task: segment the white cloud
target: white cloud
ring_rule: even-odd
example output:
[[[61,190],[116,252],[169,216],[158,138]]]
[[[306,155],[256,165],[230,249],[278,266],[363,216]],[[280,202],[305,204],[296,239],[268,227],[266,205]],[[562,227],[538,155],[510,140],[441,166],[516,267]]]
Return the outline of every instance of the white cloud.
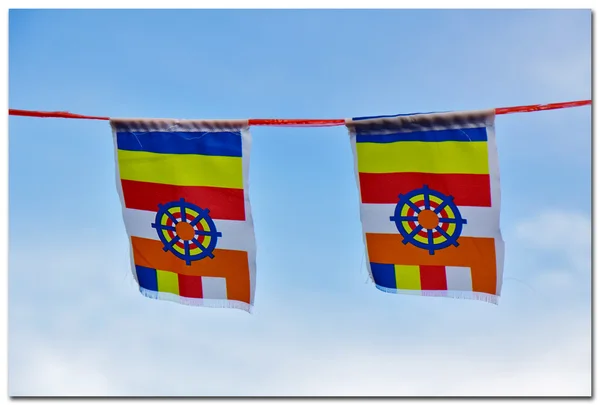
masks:
[[[270,338],[268,334],[253,334],[243,341],[234,336],[223,334],[219,343],[203,335],[201,326],[179,328],[175,333],[139,330],[137,337],[119,339],[115,325],[105,325],[113,329],[113,338],[88,342],[73,337],[68,344],[34,334],[20,337],[19,349],[18,363],[11,367],[10,391],[12,395],[217,395],[343,395],[459,395],[590,395],[591,388],[589,324],[584,319],[574,318],[568,313],[559,313],[552,317],[525,325],[507,323],[501,332],[496,334],[464,331],[462,339],[444,339],[444,332],[450,325],[440,325],[440,329],[432,328],[431,339],[418,341],[410,337],[410,331],[365,330],[335,339],[325,338],[311,339],[309,329],[292,341]],[[396,343],[382,344],[378,334],[397,333]],[[155,339],[159,334],[169,338],[162,342]],[[563,320],[562,327],[556,327],[559,319]]]
[[[554,209],[542,211],[538,216],[523,221],[516,226],[516,235],[518,240],[530,247],[547,253],[552,252],[564,255],[571,270],[579,272],[588,272],[591,268],[591,219],[580,213]]]
[[[9,391],[11,395],[45,396],[126,395],[142,396],[261,395],[347,396],[352,395],[450,395],[463,396],[486,395],[574,395],[589,396],[591,392],[591,329],[589,301],[574,301],[578,291],[568,287],[568,280],[576,284],[588,280],[590,220],[580,214],[553,210],[522,222],[508,238],[516,240],[522,249],[508,249],[509,255],[528,259],[531,266],[540,270],[549,251],[557,254],[579,269],[580,278],[574,278],[569,266],[536,273],[535,290],[558,294],[552,303],[526,289],[517,289],[505,282],[505,293],[498,307],[479,302],[394,296],[365,290],[363,300],[351,295],[346,302],[323,308],[261,290],[261,308],[252,316],[239,311],[195,308],[142,298],[128,274],[129,256],[121,241],[86,240],[76,255],[66,256],[60,247],[42,246],[38,252],[45,266],[33,265],[28,252],[12,244],[10,275],[11,287],[9,321]]]
[[[104,374],[107,370],[103,370],[93,367],[101,353],[90,350],[83,355],[77,353],[79,348],[72,348],[75,350],[57,350],[49,343],[42,341],[33,341],[23,353],[19,360],[20,365],[14,368],[14,372],[9,374],[9,392],[10,396],[28,395],[39,396],[37,395],[59,396],[63,395],[78,396],[102,395],[112,390],[110,374]]]

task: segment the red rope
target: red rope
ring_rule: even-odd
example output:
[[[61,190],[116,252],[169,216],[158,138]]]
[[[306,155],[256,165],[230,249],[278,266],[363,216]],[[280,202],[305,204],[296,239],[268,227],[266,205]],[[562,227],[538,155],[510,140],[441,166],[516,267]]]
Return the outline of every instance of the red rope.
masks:
[[[548,110],[567,108],[583,106],[592,104],[592,100],[582,100],[578,101],[566,102],[547,104],[542,104],[522,106],[510,107],[498,108],[495,110],[497,115],[526,112],[530,112]]]
[[[249,125],[252,126],[314,126],[320,127],[329,126],[337,126],[344,125],[346,120],[344,119],[249,119]]]
[[[110,120],[110,118],[108,117],[89,116],[70,113],[68,112],[50,112],[34,111],[13,109],[9,109],[9,115],[20,116],[26,116],[44,118],[60,118],[81,119],[104,120]]]
[[[249,119],[249,126],[310,126],[314,127],[333,126],[340,126],[345,124],[345,119]],[[494,112],[498,115],[549,110],[567,108],[583,106],[592,104],[592,100],[581,100],[579,101],[521,106],[497,108]],[[59,118],[80,119],[103,120],[110,120],[110,117],[90,116],[75,114],[67,112],[50,112],[9,109],[9,115],[18,116],[24,116],[44,118]]]

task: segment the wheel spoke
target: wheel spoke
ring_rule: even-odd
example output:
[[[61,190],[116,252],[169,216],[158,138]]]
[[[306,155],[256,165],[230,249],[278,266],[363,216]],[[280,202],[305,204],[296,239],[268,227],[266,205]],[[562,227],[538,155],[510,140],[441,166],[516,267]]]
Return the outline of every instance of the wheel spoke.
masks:
[[[165,212],[167,216],[171,219],[173,223],[177,223],[178,222],[177,220],[172,213],[168,210],[165,211]]]
[[[400,216],[398,217],[394,217],[395,220],[404,221],[418,221],[418,217],[416,216]]]
[[[153,227],[157,229],[158,230],[165,230],[176,231],[176,229],[174,226],[158,224],[153,224]]]
[[[451,237],[440,227],[439,226],[435,228],[441,235],[445,237],[447,241],[451,241]],[[459,246],[458,241],[457,243],[455,239],[453,242],[450,242],[455,246]]]
[[[179,236],[175,235],[175,237],[169,242],[167,246],[169,247],[167,248],[171,248],[180,240]]]
[[[430,255],[433,255],[435,251],[435,247],[433,239],[433,231],[430,229],[428,229],[427,232],[428,236],[428,240],[429,250]]]
[[[187,224],[186,209],[186,208],[184,204],[182,202],[181,209],[181,217],[182,222],[186,222]]]
[[[425,192],[424,195],[424,208],[428,210],[430,209],[430,197],[429,192]]]
[[[438,225],[435,229],[447,240],[450,240],[450,236],[439,226]]]
[[[409,238],[414,239],[414,235],[415,236],[424,228],[420,225],[418,225],[408,236]]]
[[[456,218],[440,218],[438,219],[440,223],[444,223],[455,224],[458,222]]]
[[[449,200],[447,197],[446,199],[444,199],[442,203],[434,210],[434,213],[438,214],[447,204],[448,206]]]
[[[407,203],[416,213],[420,213],[421,211],[421,209],[415,205],[412,201],[408,200],[407,199]]]
[[[195,245],[203,252],[207,250],[207,248],[202,245],[197,239],[194,239],[192,240]]]

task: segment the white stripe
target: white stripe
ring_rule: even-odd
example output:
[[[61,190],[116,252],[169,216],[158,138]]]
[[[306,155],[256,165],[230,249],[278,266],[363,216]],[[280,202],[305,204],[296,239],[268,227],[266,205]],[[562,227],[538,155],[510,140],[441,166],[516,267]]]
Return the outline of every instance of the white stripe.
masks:
[[[446,268],[447,290],[464,291],[472,291],[472,284],[471,267],[461,267],[447,266]]]
[[[495,239],[496,268],[498,270],[496,271],[497,279],[496,291],[496,295],[500,296],[503,282],[504,256],[505,258],[505,244],[501,236]]]
[[[461,236],[480,237],[499,237],[499,219],[498,210],[494,207],[463,207],[459,206],[458,208],[463,218],[467,220],[467,224],[463,225]],[[396,204],[361,204],[361,219],[364,233],[375,233],[398,234],[399,232],[394,222],[389,219],[394,215]]]
[[[242,158],[244,185],[244,197],[246,218],[244,231],[245,233],[240,237],[246,240],[250,247],[247,249],[249,257],[250,279],[250,288],[251,294],[250,299],[250,303],[253,304],[254,300],[256,285],[256,248],[252,212],[249,195],[249,177],[250,159],[252,143],[252,137],[248,127],[247,126],[241,130],[242,140]]]
[[[227,299],[226,281],[225,278],[217,277],[211,277],[203,276],[202,281],[203,299]]]
[[[217,230],[223,234],[218,238],[216,248],[237,250],[254,251],[254,235],[252,225],[245,221],[223,220],[214,220]],[[156,231],[150,224],[155,223],[156,212],[132,209],[125,208],[123,214],[127,233],[132,236],[156,240],[160,240]]]
[[[501,207],[501,181],[495,130],[494,124],[487,127],[488,141],[488,159],[490,179],[490,185],[492,206],[500,213]],[[505,252],[504,243],[501,230],[499,228],[495,242],[496,264],[496,273],[497,281],[496,294],[500,296],[503,282],[504,258]]]
[[[487,127],[487,133],[488,139],[487,143],[488,149],[488,167],[490,179],[490,189],[492,206],[500,211],[501,203],[500,176],[498,154],[496,143],[495,128],[493,125]]]
[[[349,135],[351,148],[353,155],[355,182],[357,186],[358,191],[358,195],[360,202],[360,206],[362,207],[361,187],[360,180],[358,172],[358,163],[356,145],[356,135],[355,131],[351,128],[349,128]],[[367,247],[366,238],[366,233],[363,227],[362,237],[363,235],[364,256],[365,254],[366,263],[370,263],[369,255]],[[369,274],[370,280],[376,285],[371,269],[370,265],[366,265]],[[351,122],[353,119],[346,119],[346,123]]]
[[[125,204],[124,197],[122,188],[122,184],[120,176],[120,171],[118,159],[118,147],[116,131],[114,127],[112,127],[113,149],[114,155],[115,169],[115,173],[116,187],[119,198],[121,205],[124,223]],[[132,249],[130,247],[129,251],[130,261],[130,270],[133,278],[139,286],[139,281],[137,275],[136,267]]]

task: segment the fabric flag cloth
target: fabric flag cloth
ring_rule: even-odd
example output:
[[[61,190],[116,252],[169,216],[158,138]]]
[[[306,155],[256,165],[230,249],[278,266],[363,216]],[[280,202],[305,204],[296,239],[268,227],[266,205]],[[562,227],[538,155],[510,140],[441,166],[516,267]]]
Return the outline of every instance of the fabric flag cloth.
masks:
[[[126,231],[130,240],[132,272],[142,294],[151,298],[199,306],[235,308],[252,312],[256,278],[254,229],[248,192],[248,181],[251,138],[247,120],[228,121],[111,119],[115,148],[118,192],[121,200]]]
[[[418,114],[347,119],[346,123],[350,136],[361,203],[360,213],[370,276],[377,288],[385,292],[430,296],[477,299],[497,304],[501,292],[504,256],[504,243],[500,229],[500,178],[495,133],[495,110]]]

